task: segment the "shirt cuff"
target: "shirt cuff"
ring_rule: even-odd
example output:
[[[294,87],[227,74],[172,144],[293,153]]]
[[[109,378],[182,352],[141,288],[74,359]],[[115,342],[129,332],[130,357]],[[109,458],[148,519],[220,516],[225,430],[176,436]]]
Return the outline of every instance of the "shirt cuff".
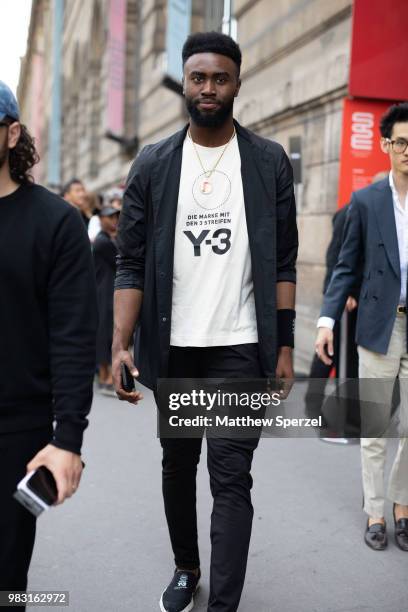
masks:
[[[54,432],[54,436],[50,443],[58,448],[80,455],[83,438],[84,426],[82,425],[75,424],[69,421],[57,421]]]
[[[324,327],[326,327],[332,330],[333,330],[335,322],[335,320],[330,317],[324,316],[323,316],[318,319],[317,326],[317,328]]]

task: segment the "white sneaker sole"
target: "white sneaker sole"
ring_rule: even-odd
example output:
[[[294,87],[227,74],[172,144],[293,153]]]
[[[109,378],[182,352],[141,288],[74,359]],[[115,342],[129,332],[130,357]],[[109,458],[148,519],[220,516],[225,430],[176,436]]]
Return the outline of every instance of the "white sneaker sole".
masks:
[[[182,610],[179,612],[189,612],[193,609],[194,605],[194,597],[192,597],[191,602]],[[159,603],[161,612],[168,612],[164,606],[163,603],[163,598],[164,592],[163,592]],[[198,583],[195,590],[193,596],[197,593],[199,587],[199,583]]]

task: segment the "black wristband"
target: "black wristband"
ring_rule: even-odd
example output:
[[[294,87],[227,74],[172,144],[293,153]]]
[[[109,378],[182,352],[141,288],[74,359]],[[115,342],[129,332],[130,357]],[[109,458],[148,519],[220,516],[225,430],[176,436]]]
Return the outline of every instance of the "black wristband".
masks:
[[[277,312],[277,321],[278,343],[278,347],[286,346],[294,348],[295,321],[296,315],[296,311],[292,309],[278,309]]]

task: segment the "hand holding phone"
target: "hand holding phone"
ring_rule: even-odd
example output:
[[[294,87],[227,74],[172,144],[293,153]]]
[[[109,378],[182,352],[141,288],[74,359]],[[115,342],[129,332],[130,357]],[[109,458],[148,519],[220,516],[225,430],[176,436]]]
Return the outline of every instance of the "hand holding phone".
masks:
[[[78,488],[83,468],[80,455],[76,453],[63,449],[61,449],[50,443],[40,450],[27,465],[27,472],[33,471],[43,466],[49,469],[55,479],[58,492],[57,504],[61,503],[67,498],[71,497]]]
[[[44,466],[41,466],[37,469],[29,472],[17,485],[17,490],[13,496],[18,501],[35,516],[39,516],[43,511],[47,510],[57,501],[58,493],[56,482],[50,470]]]
[[[121,374],[121,385],[124,390],[128,393],[130,393],[135,390],[135,383],[134,378],[131,373],[128,367],[125,363],[122,362],[120,366]]]
[[[128,350],[113,350],[112,369],[113,382],[115,390],[118,397],[121,401],[126,401],[133,404],[136,404],[143,399],[143,395],[141,391],[135,388],[135,379],[139,374],[139,373],[133,362],[132,357]]]
[[[44,511],[48,509],[57,502],[58,496],[58,490],[56,481],[51,471],[46,466],[42,465],[41,466],[28,472],[24,478],[18,483],[16,492],[14,493],[13,497],[35,516],[39,516]],[[81,460],[82,468],[85,468],[85,463]]]

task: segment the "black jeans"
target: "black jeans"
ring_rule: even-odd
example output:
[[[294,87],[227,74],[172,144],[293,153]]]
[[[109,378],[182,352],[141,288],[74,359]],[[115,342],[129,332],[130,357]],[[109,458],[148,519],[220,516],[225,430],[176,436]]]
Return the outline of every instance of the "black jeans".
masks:
[[[237,439],[207,438],[207,462],[210,479],[210,487],[214,502],[211,518],[211,555],[209,612],[234,612],[238,607],[244,583],[253,516],[251,497],[252,479],[250,473],[253,453],[260,439]],[[176,566],[187,569],[194,569],[200,566],[197,533],[196,494],[196,476],[202,442],[202,438],[171,439],[161,438],[163,452],[163,491],[165,510]],[[262,378],[257,344],[243,344],[231,346],[190,348],[170,347],[169,378]]]
[[[27,576],[33,550],[36,527],[36,518],[12,497],[18,482],[26,475],[26,464],[52,439],[52,425],[46,428],[14,433],[0,434],[0,590],[13,591],[25,591],[27,587]],[[18,610],[24,610],[25,606],[5,608],[3,609]]]

